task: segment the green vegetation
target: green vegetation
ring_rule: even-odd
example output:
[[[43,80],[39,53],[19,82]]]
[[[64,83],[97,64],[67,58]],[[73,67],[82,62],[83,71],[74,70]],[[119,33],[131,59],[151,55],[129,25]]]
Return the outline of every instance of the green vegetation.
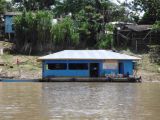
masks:
[[[31,11],[27,12],[25,11],[22,16],[17,16],[15,19],[16,44],[16,50],[19,52],[29,54],[40,51],[46,51],[67,49],[71,48],[72,49],[80,49],[91,48],[89,49],[98,48],[111,48],[111,43],[113,39],[112,35],[113,29],[114,28],[110,29],[111,26],[107,24],[110,20],[108,9],[112,8],[114,6],[109,1],[101,3],[99,3],[102,7],[99,7],[103,10],[101,10],[94,6],[98,4],[98,3],[96,2],[92,4],[89,2],[84,3],[79,9],[78,7],[76,11],[72,12],[70,5],[72,5],[67,3],[72,1],[65,1],[61,3],[61,4],[65,5],[63,6],[69,5],[70,7],[65,7],[66,11],[69,11],[64,14],[61,13],[60,11],[55,13],[55,14],[51,11],[45,11],[47,10],[39,11]],[[54,17],[59,13],[59,15],[63,15],[64,16],[57,22],[59,23],[52,24],[52,19],[57,17]],[[117,8],[112,14],[116,16],[111,19],[117,19],[116,11],[118,12]],[[72,16],[67,16],[70,11]],[[107,32],[108,31],[111,33],[107,34]],[[64,10],[60,8],[59,8],[59,10]],[[58,9],[56,7],[55,11]],[[60,5],[60,3],[56,4]]]
[[[11,4],[10,10],[14,9],[14,11],[19,11],[23,12],[23,16],[18,16],[15,18],[16,46],[16,50],[21,53],[30,54],[41,51],[41,52],[46,51],[55,51],[65,49],[101,49],[101,48],[105,49],[109,49],[114,47],[113,38],[113,33],[114,27],[108,22],[117,21],[132,22],[153,23],[157,20],[159,20],[160,13],[159,4],[159,0],[152,1],[152,0],[145,1],[141,0],[135,0],[131,3],[126,1],[118,5],[109,0],[61,0],[63,1],[57,0],[36,0],[38,1],[30,0],[25,1],[17,0],[13,0],[9,3]],[[145,11],[144,15],[141,20],[136,14],[137,11]],[[52,23],[53,19],[57,19],[58,23]],[[157,28],[159,24],[155,24],[153,28]],[[2,7],[5,5],[0,5],[0,11]]]
[[[56,50],[54,51],[65,49],[80,49],[91,48],[89,49],[102,48],[107,49],[111,48],[113,39],[112,35],[113,31],[108,29],[108,24],[110,21],[123,20],[125,21],[126,19],[125,15],[126,13],[124,6],[122,5],[119,6],[115,4],[108,0],[62,0],[64,1],[52,0],[47,1],[45,0],[41,0],[35,1],[31,0],[25,1],[13,0],[11,3],[14,5],[18,5],[17,8],[18,11],[25,11],[22,16],[17,16],[15,19],[16,44],[16,51],[27,54],[31,54],[35,52],[42,51],[49,51]],[[58,19],[58,23],[54,24],[51,22],[53,18]]]
[[[105,49],[106,48],[113,48],[113,34],[114,26],[111,24],[107,24],[105,28],[105,31],[108,31],[108,33],[103,35],[98,43],[98,47],[101,48]]]
[[[76,29],[74,23],[74,21],[69,17],[67,17],[62,20],[63,21],[58,22],[58,24],[53,25],[51,30],[53,45],[54,45],[54,49],[63,49],[72,47],[78,45],[79,41],[79,34]]]
[[[51,43],[51,29],[52,25],[51,20],[52,16],[51,15],[48,11],[38,11],[34,13],[32,12],[24,12],[22,16],[19,16],[15,17],[15,23],[16,41],[16,48],[19,52],[26,53],[30,53],[33,51],[42,51],[47,44],[48,49],[50,48],[52,44]]]
[[[155,31],[159,31],[160,29],[160,21],[156,21],[153,25],[153,28],[151,28]]]
[[[5,0],[0,0],[0,15],[4,12],[5,8],[5,4],[6,4]]]
[[[83,9],[85,10],[81,10],[77,15],[76,13],[76,18],[75,22],[76,20],[78,30],[80,35],[80,40],[82,44],[83,42],[83,47],[93,48],[97,47],[96,45],[101,38],[104,34],[105,27],[102,26],[105,26],[105,23],[103,23],[103,18],[104,16],[100,13],[96,13],[95,8],[94,8],[91,6],[87,6]]]
[[[56,0],[12,0],[12,4],[17,6],[17,9],[21,11],[25,10],[24,9],[24,7],[27,11],[34,10],[44,10],[48,9],[46,10],[50,9],[51,6],[54,5],[54,4]]]
[[[133,3],[132,10],[139,11],[141,12],[144,11],[144,14],[142,18],[139,22],[145,24],[154,24],[156,20],[157,21],[160,20],[160,0],[134,0]]]

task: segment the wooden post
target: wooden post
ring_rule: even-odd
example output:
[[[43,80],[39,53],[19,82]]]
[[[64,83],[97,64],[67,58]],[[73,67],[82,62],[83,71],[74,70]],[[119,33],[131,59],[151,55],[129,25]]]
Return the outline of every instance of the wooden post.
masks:
[[[138,50],[137,39],[136,40],[136,53]]]
[[[9,40],[10,42],[11,37],[10,33],[8,33]]]
[[[150,36],[149,45],[153,44],[150,42],[152,42],[151,37],[152,32],[151,31]]]
[[[18,66],[19,77],[21,78],[21,71],[19,65]]]
[[[19,59],[17,57],[17,64],[19,75],[20,78],[21,76],[21,72],[19,64]]]
[[[119,47],[119,30],[117,30],[117,44]]]
[[[132,33],[131,38],[131,47],[133,47],[133,49],[134,49],[133,45],[134,47],[133,36],[133,32],[130,33]]]
[[[46,65],[44,61],[42,63],[42,79],[46,78],[44,77],[45,75],[44,74],[46,70]]]

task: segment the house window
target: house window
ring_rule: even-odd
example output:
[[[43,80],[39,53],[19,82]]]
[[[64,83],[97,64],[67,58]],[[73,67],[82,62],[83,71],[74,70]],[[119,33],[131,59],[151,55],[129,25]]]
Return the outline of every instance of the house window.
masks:
[[[72,70],[87,70],[88,68],[88,64],[86,63],[69,63],[69,69]]]
[[[65,63],[49,63],[48,66],[48,70],[66,70],[67,68],[67,64]]]

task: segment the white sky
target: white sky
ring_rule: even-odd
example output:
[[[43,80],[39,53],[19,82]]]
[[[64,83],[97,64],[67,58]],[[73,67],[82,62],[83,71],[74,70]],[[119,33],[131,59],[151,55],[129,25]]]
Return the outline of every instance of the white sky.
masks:
[[[127,1],[127,2],[134,1],[132,0],[118,0],[118,1],[122,2]],[[117,0],[110,0],[111,1],[115,2],[113,3],[118,3]]]

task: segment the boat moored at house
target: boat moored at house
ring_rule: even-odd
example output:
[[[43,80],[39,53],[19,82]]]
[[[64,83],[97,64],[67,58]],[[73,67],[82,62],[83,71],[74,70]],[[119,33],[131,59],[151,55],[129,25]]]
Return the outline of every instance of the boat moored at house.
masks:
[[[37,60],[42,60],[42,77],[43,79],[48,78],[66,77],[75,78],[99,78],[104,77],[107,75],[129,75],[133,75],[135,61],[141,60],[140,59],[140,58],[123,54],[122,54],[108,50],[63,50],[65,51],[56,52],[56,53],[41,57]]]

